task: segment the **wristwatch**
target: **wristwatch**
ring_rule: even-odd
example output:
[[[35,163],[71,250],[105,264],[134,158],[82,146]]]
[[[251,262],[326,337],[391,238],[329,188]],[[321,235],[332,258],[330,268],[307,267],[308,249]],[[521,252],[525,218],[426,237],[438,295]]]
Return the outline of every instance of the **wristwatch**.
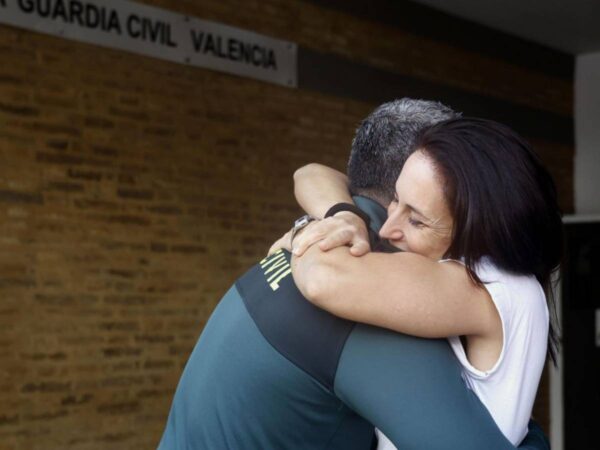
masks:
[[[310,222],[315,221],[318,219],[308,214],[299,218],[295,221],[293,226],[292,229],[291,241],[292,243],[295,236],[296,236],[298,232],[307,226]]]

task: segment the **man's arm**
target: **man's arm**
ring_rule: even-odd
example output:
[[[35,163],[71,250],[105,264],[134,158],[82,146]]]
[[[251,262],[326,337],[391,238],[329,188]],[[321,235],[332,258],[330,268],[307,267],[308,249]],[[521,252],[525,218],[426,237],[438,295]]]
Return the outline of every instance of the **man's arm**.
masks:
[[[396,333],[366,325],[358,324],[349,336],[340,358],[334,386],[335,393],[350,407],[381,430],[399,449],[422,449],[501,450],[514,448],[501,432],[487,410],[473,392],[467,389],[462,379],[460,366],[446,340],[423,339]],[[546,442],[535,434],[527,437],[528,449],[550,449]]]

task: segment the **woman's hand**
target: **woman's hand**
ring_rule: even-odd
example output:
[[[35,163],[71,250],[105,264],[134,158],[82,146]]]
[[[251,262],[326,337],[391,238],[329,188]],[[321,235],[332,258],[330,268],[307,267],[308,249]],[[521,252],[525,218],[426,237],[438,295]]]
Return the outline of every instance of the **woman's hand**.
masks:
[[[326,251],[343,246],[349,246],[352,256],[362,256],[370,251],[369,236],[367,227],[364,221],[357,215],[347,211],[341,211],[333,216],[310,224],[298,233],[291,244],[295,256],[301,256],[311,246],[316,243],[322,251]],[[280,241],[286,237],[284,236]]]

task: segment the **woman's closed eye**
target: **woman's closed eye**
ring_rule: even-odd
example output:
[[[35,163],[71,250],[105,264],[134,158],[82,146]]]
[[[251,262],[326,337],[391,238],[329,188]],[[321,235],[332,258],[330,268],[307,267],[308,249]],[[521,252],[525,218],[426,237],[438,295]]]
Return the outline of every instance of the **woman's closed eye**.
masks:
[[[409,224],[417,228],[421,228],[425,226],[425,224],[419,220],[411,217],[409,217],[408,220]]]

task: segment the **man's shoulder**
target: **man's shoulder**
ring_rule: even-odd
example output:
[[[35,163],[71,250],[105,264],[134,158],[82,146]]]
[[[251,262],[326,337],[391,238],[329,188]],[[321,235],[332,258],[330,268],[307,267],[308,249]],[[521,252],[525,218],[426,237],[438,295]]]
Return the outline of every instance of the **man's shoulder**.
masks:
[[[326,387],[332,390],[339,359],[347,338],[355,323],[334,316],[316,307],[306,300],[296,286],[291,275],[290,253],[284,250],[280,251],[264,259],[253,267],[236,282],[236,286],[252,319],[262,334],[272,347],[290,361]]]

